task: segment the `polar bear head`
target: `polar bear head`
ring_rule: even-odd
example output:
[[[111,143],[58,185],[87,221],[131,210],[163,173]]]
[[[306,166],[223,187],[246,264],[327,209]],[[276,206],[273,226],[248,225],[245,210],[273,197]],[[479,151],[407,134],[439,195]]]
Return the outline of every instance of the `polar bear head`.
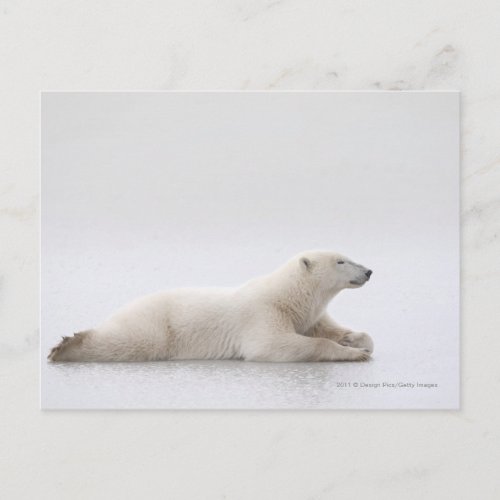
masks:
[[[372,274],[371,270],[353,261],[347,257],[337,253],[322,251],[305,252],[299,256],[299,260],[303,273],[307,273],[316,279],[318,283],[322,284],[325,288],[339,290],[347,288],[357,288],[363,286],[370,278]]]

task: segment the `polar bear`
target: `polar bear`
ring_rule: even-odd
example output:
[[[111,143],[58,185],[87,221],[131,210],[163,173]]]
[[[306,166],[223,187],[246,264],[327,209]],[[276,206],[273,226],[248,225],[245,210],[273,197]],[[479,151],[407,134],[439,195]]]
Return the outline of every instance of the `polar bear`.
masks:
[[[317,361],[367,361],[373,351],[373,342],[367,334],[354,332],[335,323],[325,311],[329,301],[343,289],[362,287],[370,278],[372,271],[340,254],[326,251],[307,251],[296,256],[271,274],[254,279],[235,289],[214,288],[180,289],[152,294],[139,299],[118,311],[100,326],[63,339],[48,355],[50,361],[135,361],[209,359],[241,359],[251,361],[284,362]]]

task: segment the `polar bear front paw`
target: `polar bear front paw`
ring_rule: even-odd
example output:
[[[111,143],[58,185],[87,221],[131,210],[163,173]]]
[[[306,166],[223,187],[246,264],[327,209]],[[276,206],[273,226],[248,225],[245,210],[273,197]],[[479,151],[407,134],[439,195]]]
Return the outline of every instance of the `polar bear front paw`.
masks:
[[[360,349],[372,355],[374,346],[371,338],[368,334],[364,333],[350,332],[346,332],[343,336],[338,342],[340,345],[352,347]]]
[[[352,361],[367,361],[371,358],[370,354],[367,350],[363,349],[355,348],[350,348],[349,355],[347,359],[347,360]]]

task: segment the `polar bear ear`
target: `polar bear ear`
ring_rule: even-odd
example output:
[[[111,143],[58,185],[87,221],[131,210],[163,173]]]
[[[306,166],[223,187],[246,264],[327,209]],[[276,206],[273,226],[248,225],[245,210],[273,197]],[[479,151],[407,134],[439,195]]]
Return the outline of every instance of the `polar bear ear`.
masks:
[[[300,263],[303,268],[308,271],[311,271],[313,264],[311,260],[306,257],[303,257],[300,259]]]

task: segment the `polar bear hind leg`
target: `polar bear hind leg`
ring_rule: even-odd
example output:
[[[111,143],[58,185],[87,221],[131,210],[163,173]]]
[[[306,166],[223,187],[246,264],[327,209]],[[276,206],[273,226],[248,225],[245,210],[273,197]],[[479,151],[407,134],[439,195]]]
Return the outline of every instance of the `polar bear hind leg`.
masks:
[[[142,335],[139,330],[129,330],[116,327],[105,327],[76,333],[71,337],[64,337],[51,351],[48,357],[50,361],[96,362],[115,361],[119,362],[138,361],[150,361],[167,359],[170,357],[167,347],[167,337],[160,332],[150,331]]]
[[[52,348],[48,356],[49,361],[71,361],[78,360],[82,357],[84,340],[88,337],[91,332],[90,330],[76,333],[72,337],[64,336],[62,339],[56,346]]]

